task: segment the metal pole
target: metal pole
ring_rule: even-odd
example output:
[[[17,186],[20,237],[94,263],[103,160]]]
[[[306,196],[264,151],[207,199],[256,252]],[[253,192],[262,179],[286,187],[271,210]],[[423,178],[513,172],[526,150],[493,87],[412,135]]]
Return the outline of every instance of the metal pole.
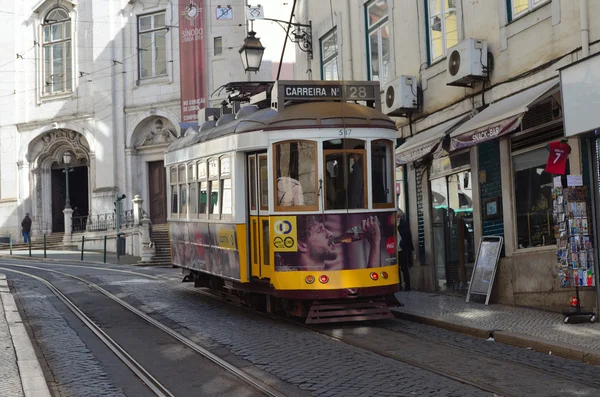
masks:
[[[12,255],[12,233],[10,233],[9,238],[9,243],[10,255]]]
[[[28,236],[28,243],[29,253],[29,257],[32,257],[31,246],[31,238],[32,237]]]
[[[66,180],[66,195],[65,206],[66,208],[70,208],[70,204],[69,187],[69,177],[68,177],[70,169],[68,165],[67,164],[65,168]]]
[[[46,246],[47,240],[47,236],[45,232],[44,234],[44,258],[47,258],[47,252],[46,254],[47,244]]]
[[[107,260],[107,237],[105,234],[104,239],[104,257],[103,259],[105,264]]]
[[[84,248],[85,240],[85,236],[82,236],[81,253],[81,261],[85,260],[84,259]]]

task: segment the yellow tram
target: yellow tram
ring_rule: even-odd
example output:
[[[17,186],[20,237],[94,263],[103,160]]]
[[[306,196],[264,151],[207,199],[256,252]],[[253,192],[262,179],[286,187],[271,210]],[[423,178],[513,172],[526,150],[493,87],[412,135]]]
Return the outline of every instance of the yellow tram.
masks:
[[[397,244],[397,214],[395,200],[394,161],[395,123],[381,111],[379,82],[331,81],[279,81],[272,83],[232,83],[226,88],[233,92],[229,99],[247,101],[235,113],[229,108],[203,110],[200,115],[217,114],[202,123],[198,132],[189,134],[170,145],[165,154],[169,192],[169,218],[173,265],[182,268],[186,281],[194,281],[196,286],[208,287],[235,295],[247,304],[264,306],[267,310],[305,318],[308,323],[386,318],[391,316],[387,302],[394,302],[393,294],[398,291]]]

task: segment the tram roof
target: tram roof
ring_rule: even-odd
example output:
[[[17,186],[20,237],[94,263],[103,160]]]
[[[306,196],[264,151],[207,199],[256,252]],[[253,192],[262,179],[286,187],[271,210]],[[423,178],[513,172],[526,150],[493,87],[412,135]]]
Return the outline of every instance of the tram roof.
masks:
[[[179,139],[169,145],[166,152],[170,152],[199,143],[209,141],[221,137],[234,134],[262,130],[277,130],[309,128],[335,128],[340,127],[396,129],[395,122],[388,116],[370,107],[348,102],[302,102],[304,103],[287,104],[283,111],[279,112],[271,108],[261,109],[253,105],[242,107],[235,116],[226,114],[216,121],[206,121],[200,127],[198,132]]]

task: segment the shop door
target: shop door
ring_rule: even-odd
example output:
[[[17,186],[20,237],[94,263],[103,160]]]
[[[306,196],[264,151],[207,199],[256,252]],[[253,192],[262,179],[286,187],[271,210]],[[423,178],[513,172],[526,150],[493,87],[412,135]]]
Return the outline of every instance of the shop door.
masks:
[[[473,227],[473,217],[471,179],[471,172],[467,170],[431,180],[432,210],[435,265],[439,291],[449,290],[453,291],[466,290],[475,258]]]
[[[251,269],[251,276],[259,279],[270,278],[272,273],[269,231],[269,211],[268,200],[269,196],[268,181],[268,168],[267,153],[250,154],[247,156],[248,172],[249,217],[248,226],[250,240],[250,250],[249,250]]]

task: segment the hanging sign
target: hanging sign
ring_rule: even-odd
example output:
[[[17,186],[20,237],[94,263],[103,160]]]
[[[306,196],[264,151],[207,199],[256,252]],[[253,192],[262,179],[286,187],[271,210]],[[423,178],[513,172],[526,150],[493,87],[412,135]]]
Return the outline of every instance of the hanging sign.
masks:
[[[547,145],[549,151],[549,155],[546,167],[546,172],[559,175],[563,175],[566,171],[566,167],[568,156],[571,152],[571,148],[568,144],[564,142],[556,141],[557,142],[552,142]]]

